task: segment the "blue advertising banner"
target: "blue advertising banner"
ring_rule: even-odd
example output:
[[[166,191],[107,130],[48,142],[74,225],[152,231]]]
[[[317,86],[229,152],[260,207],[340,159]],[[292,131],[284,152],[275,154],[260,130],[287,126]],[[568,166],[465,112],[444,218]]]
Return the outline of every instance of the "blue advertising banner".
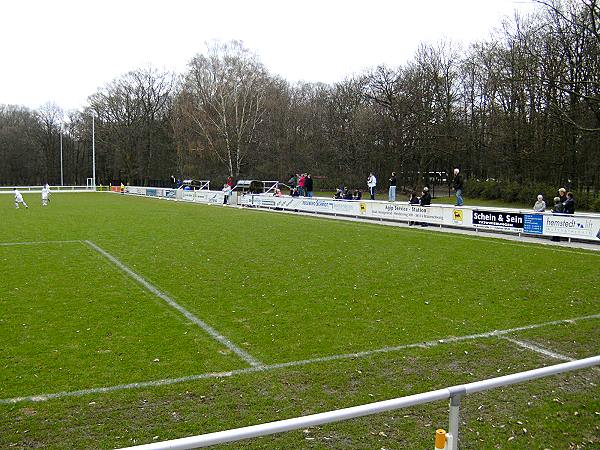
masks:
[[[543,234],[543,230],[544,216],[541,214],[524,214],[524,221],[523,232],[531,234]]]

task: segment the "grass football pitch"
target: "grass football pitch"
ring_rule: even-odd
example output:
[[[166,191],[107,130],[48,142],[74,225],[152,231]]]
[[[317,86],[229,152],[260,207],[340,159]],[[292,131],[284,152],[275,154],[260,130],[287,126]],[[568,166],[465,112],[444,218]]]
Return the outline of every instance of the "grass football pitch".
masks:
[[[38,195],[24,195],[30,209],[13,209],[12,196],[0,194],[0,448],[114,448],[188,436],[389,399],[600,354],[600,253],[415,229],[117,195],[112,193],[54,194],[49,207],[40,207]],[[600,369],[590,369],[465,397],[461,412],[461,448],[559,449],[600,447]],[[232,444],[233,448],[432,448],[435,428],[447,427],[448,402],[440,402],[366,418]]]

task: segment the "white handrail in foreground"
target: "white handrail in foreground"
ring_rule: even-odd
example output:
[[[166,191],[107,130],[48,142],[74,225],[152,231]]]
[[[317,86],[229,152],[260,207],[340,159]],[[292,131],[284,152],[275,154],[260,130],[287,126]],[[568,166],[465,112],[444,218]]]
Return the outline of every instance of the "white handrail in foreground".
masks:
[[[136,446],[126,448],[138,450],[178,450],[199,448],[263,436],[346,420],[441,400],[451,399],[450,414],[450,433],[453,437],[452,450],[457,449],[458,433],[458,409],[461,397],[465,395],[480,392],[533,380],[540,378],[590,367],[600,365],[600,356],[587,358],[481,381],[451,387],[389,400],[295,418],[190,437]]]

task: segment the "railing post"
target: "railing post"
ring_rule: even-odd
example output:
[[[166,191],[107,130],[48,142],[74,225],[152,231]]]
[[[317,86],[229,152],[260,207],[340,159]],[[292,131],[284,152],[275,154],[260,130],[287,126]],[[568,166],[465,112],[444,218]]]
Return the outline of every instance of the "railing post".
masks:
[[[462,398],[466,393],[466,388],[463,386],[457,386],[455,387],[449,388],[450,394],[449,428],[448,450],[458,450],[459,423],[460,411],[460,407]]]

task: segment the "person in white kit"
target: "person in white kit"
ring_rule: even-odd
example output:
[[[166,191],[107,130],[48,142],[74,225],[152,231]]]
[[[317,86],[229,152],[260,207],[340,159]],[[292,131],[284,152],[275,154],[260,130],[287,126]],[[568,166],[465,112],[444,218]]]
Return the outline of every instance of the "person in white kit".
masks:
[[[47,206],[49,202],[50,190],[49,186],[47,183],[42,189],[41,193],[42,201],[42,206]]]
[[[19,203],[23,204],[26,207],[24,208],[28,208],[28,206],[24,200],[22,195],[18,190],[17,188],[14,189],[15,201],[15,206],[18,210],[19,208]]]

